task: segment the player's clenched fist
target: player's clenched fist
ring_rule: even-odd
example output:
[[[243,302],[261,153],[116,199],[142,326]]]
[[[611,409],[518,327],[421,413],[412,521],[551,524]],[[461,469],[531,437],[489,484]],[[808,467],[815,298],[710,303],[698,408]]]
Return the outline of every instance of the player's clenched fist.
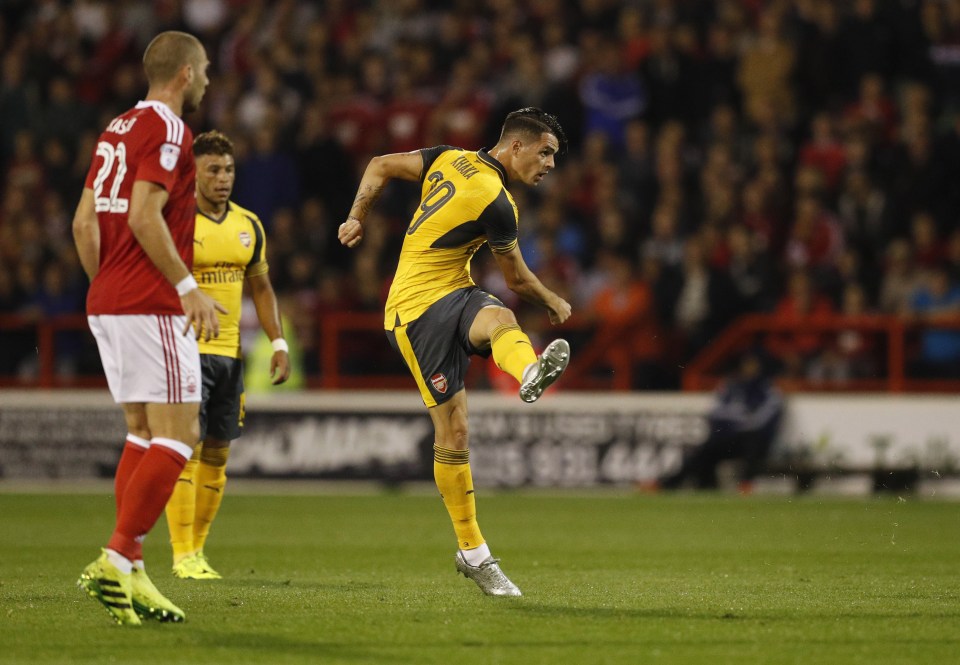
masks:
[[[572,312],[571,305],[565,300],[558,296],[553,304],[549,308],[548,312],[551,323],[555,325],[560,324],[567,320],[570,316]]]
[[[363,228],[359,220],[354,217],[348,217],[346,221],[339,226],[338,237],[340,243],[350,248],[354,247],[359,244],[363,237]]]

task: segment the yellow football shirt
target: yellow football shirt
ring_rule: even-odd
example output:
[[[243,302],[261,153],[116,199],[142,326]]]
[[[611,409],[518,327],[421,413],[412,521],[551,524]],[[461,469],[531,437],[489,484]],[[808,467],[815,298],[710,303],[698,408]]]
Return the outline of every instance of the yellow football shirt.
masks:
[[[199,341],[200,354],[211,354],[237,358],[241,357],[239,322],[240,318],[244,278],[268,273],[266,259],[266,240],[261,222],[255,214],[229,201],[224,215],[219,220],[209,217],[198,210],[195,225],[193,274],[202,291],[213,298],[228,310],[227,314],[218,313],[220,328],[219,337]]]
[[[484,151],[470,152],[448,145],[421,150],[424,165],[421,175],[421,201],[405,234],[396,272],[386,303],[384,326],[388,331],[417,319],[429,306],[455,290],[475,285],[470,274],[470,258],[487,241],[494,252],[508,252],[517,245],[518,219],[516,204],[506,188],[506,172],[501,164]]]

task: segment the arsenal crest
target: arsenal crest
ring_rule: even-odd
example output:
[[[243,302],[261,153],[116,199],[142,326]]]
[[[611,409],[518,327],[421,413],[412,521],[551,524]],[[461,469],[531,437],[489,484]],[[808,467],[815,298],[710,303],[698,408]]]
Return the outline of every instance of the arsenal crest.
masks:
[[[437,373],[430,378],[431,383],[438,392],[442,394],[446,393],[448,386],[447,380],[445,376],[441,373]]]
[[[249,248],[251,243],[251,238],[250,234],[245,231],[241,231],[239,234],[239,239],[241,243],[245,248]]]

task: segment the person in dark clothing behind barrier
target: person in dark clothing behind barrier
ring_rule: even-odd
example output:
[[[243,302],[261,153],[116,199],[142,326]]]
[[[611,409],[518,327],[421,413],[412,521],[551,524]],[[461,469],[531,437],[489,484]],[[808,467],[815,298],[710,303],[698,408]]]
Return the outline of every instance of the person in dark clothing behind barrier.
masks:
[[[666,490],[677,489],[690,480],[694,480],[698,489],[716,489],[718,485],[716,472],[719,462],[729,459],[742,460],[739,490],[743,493],[750,493],[753,480],[761,470],[779,430],[784,410],[783,396],[766,371],[762,356],[755,352],[748,352],[740,359],[737,370],[718,388],[714,403],[708,416],[710,431],[708,438],[685,459],[680,469],[673,474],[660,479],[659,487]]]

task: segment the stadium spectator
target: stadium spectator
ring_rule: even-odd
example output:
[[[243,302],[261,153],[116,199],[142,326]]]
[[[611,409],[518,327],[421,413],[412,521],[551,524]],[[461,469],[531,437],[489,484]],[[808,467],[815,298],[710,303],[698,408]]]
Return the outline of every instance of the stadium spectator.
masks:
[[[831,192],[837,189],[842,174],[846,165],[845,151],[835,135],[832,117],[826,112],[817,113],[811,122],[811,135],[809,141],[801,147],[799,158],[801,164],[814,166],[820,170],[824,177],[826,188]]]
[[[651,232],[642,242],[640,249],[640,255],[642,259],[654,260],[664,269],[674,271],[680,271],[684,258],[684,243],[680,235],[679,222],[676,211],[669,206],[661,204],[654,212],[652,217]]]
[[[814,0],[810,2],[796,2],[797,46],[797,78],[798,100],[802,105],[801,113],[808,118],[811,110],[835,107],[845,94],[844,79],[846,75],[837,65],[848,51],[841,30],[842,13],[838,4],[829,0]]]
[[[760,15],[758,32],[752,41],[745,49],[741,58],[738,73],[738,82],[743,95],[745,112],[750,119],[759,124],[763,123],[764,116],[775,116],[791,122],[796,114],[793,91],[790,82],[796,62],[795,46],[783,36],[782,16],[779,10],[771,7],[764,10]]]
[[[75,286],[76,282],[69,279],[65,264],[51,261],[44,266],[35,290],[19,312],[24,316],[35,321],[73,313],[83,306],[83,291]],[[63,376],[75,376],[80,360],[82,341],[79,331],[57,331],[54,337],[54,346],[56,350],[56,371]],[[34,375],[39,371],[38,366],[29,370],[22,364],[20,370],[21,376],[26,371]],[[37,362],[37,354],[25,355],[25,360]]]
[[[913,257],[916,264],[921,270],[932,269],[942,263],[945,257],[945,247],[938,230],[936,221],[931,214],[924,210],[913,215],[910,221],[910,238],[913,250]]]
[[[857,251],[862,258],[865,265],[879,273],[882,269],[882,259],[886,244],[891,236],[890,229],[891,223],[886,196],[882,189],[876,186],[867,172],[861,169],[847,171],[837,204],[838,218],[847,246]]]
[[[784,401],[779,389],[773,384],[762,353],[748,352],[740,358],[737,368],[717,390],[707,419],[709,433],[705,441],[683,460],[681,467],[675,472],[658,480],[657,487],[666,490],[677,490],[691,481],[698,490],[718,489],[717,468],[722,461],[732,459],[741,462],[738,470],[739,492],[746,494],[751,492],[755,478],[763,471],[763,466],[777,436],[784,411]]]
[[[606,285],[598,290],[593,299],[591,315],[596,318],[603,354],[597,365],[615,369],[626,368],[628,378],[624,377],[630,388],[652,387],[657,385],[657,360],[663,352],[663,339],[660,333],[651,285],[636,271],[629,257],[609,251],[603,251],[597,262],[606,274]]]
[[[808,194],[797,199],[795,216],[791,225],[784,253],[786,263],[792,268],[810,269],[821,277],[835,266],[838,259],[843,250],[843,238],[841,230],[834,216],[825,209],[816,195]]]
[[[825,345],[819,355],[812,359],[807,370],[807,377],[815,383],[841,385],[853,379],[867,379],[876,377],[879,365],[878,358],[879,343],[875,334],[853,327],[838,330]],[[869,307],[865,290],[858,282],[849,282],[843,288],[841,301],[840,314],[854,321],[863,319],[874,313]]]
[[[295,209],[299,205],[300,189],[299,175],[296,166],[296,161],[292,152],[279,144],[279,138],[274,128],[277,120],[276,116],[261,126],[254,132],[251,152],[244,158],[238,159],[237,170],[237,190],[242,193],[239,203],[249,209],[258,210],[263,217],[267,231],[272,229],[275,214],[282,209]]]
[[[926,378],[955,378],[960,375],[960,330],[954,327],[943,327],[939,324],[956,324],[960,319],[960,285],[952,282],[945,266],[941,264],[927,269],[919,286],[912,294],[908,303],[906,318],[909,322],[924,323],[930,326],[921,333],[919,354],[912,367],[912,374]]]
[[[887,314],[902,314],[906,312],[910,298],[919,285],[920,274],[915,265],[912,247],[906,239],[896,239],[889,244],[885,251],[883,277],[881,281],[878,297],[878,303],[880,311]]]
[[[726,245],[729,250],[729,261],[724,269],[732,288],[732,299],[726,304],[729,308],[728,315],[732,317],[751,312],[766,311],[770,309],[772,297],[775,292],[774,279],[774,270],[769,256],[764,250],[765,245],[763,239],[749,230],[745,225],[735,224],[728,229],[726,236]]]
[[[884,79],[876,73],[867,73],[861,79],[859,85],[859,97],[845,109],[843,118],[847,132],[862,134],[873,144],[889,144],[895,139],[898,120],[896,106],[886,94],[884,88]]]
[[[647,105],[647,92],[644,88],[640,79],[632,72],[623,67],[619,43],[603,41],[598,47],[595,69],[583,76],[580,85],[580,96],[585,112],[585,133],[599,132],[606,136],[608,143],[619,145],[623,143],[626,123],[641,116]]]
[[[684,257],[679,272],[678,291],[675,303],[674,321],[685,342],[685,357],[691,357],[704,346],[707,342],[726,323],[728,312],[724,309],[730,298],[731,286],[724,272],[710,266],[704,245],[705,234],[699,234],[687,238],[684,245]]]
[[[827,336],[820,330],[804,330],[806,323],[824,321],[835,311],[829,299],[821,295],[816,289],[808,272],[803,269],[795,269],[789,276],[786,294],[780,298],[773,313],[775,320],[778,324],[778,332],[771,335],[767,341],[767,349],[776,361],[780,363],[782,373],[791,378],[801,378],[805,375],[808,363],[822,349]]]

